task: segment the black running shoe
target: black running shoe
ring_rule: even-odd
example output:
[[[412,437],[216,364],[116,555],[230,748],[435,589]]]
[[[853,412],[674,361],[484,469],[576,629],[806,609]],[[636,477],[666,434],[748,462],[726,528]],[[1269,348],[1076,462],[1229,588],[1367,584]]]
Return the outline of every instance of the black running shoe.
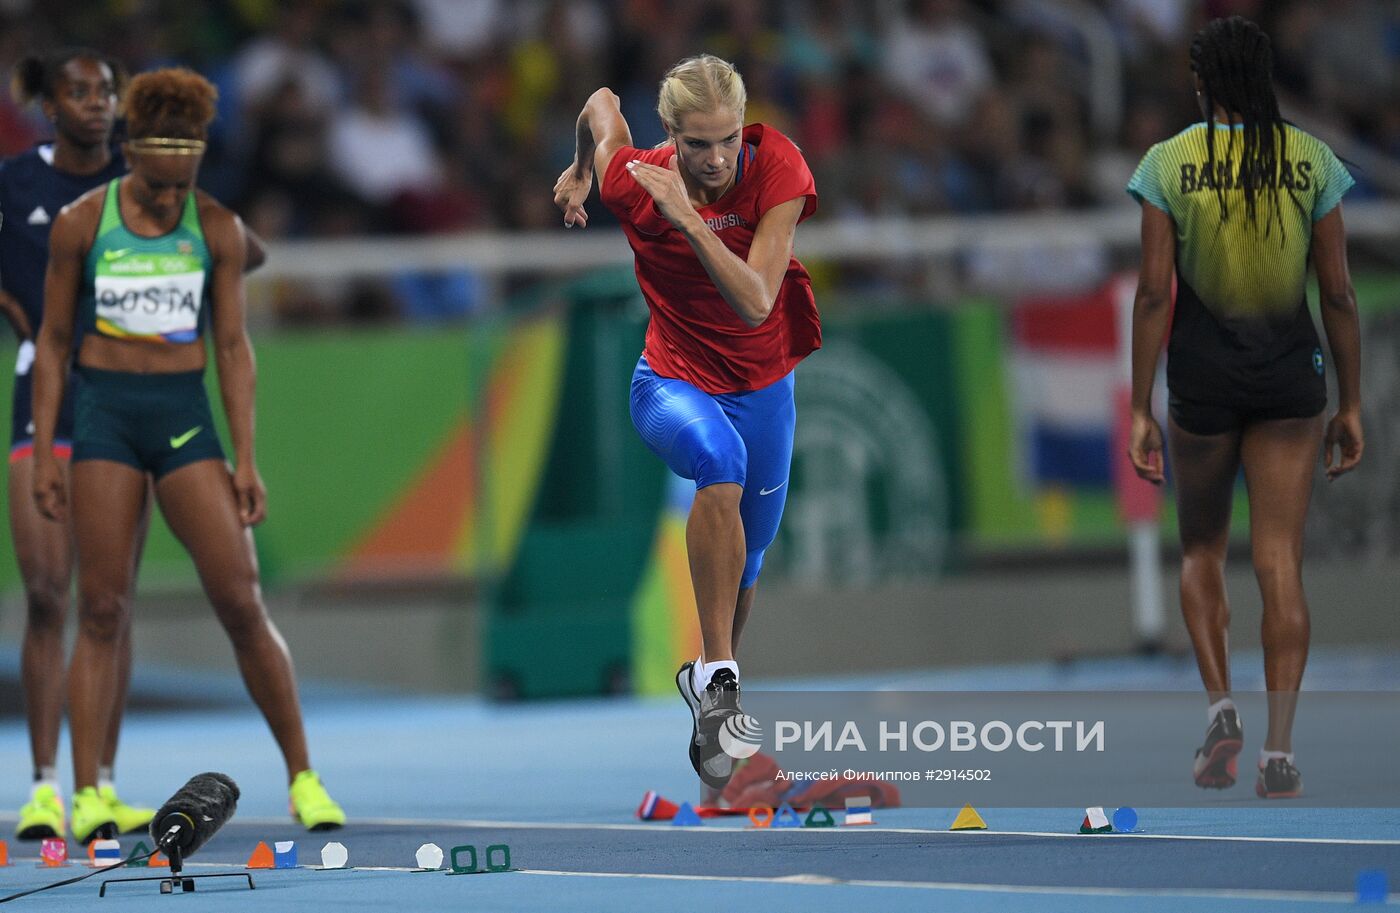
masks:
[[[1196,752],[1193,768],[1194,781],[1198,787],[1212,789],[1224,789],[1235,785],[1237,777],[1237,757],[1243,747],[1242,730],[1236,709],[1226,708],[1217,713],[1207,730],[1205,742]]]
[[[723,790],[735,770],[736,759],[723,750],[720,738],[720,729],[728,721],[743,714],[739,704],[740,687],[737,677],[730,669],[721,669],[714,673],[704,691],[699,694],[699,708],[690,748],[690,759],[697,774],[706,786]]]
[[[1261,798],[1269,799],[1290,798],[1299,798],[1303,791],[1302,777],[1297,768],[1287,759],[1275,757],[1268,760],[1267,764],[1259,769],[1256,785],[1256,794]]]

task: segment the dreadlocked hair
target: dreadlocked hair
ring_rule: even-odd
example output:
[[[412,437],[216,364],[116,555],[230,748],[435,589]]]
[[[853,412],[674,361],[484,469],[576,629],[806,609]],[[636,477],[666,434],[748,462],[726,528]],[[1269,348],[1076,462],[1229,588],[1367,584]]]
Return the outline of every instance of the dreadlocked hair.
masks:
[[[154,137],[202,140],[207,139],[207,129],[215,114],[217,89],[201,75],[185,68],[166,68],[139,74],[132,79],[127,95],[128,135],[133,141]]]
[[[1280,170],[1286,165],[1286,132],[1272,84],[1272,55],[1269,37],[1254,23],[1238,16],[1213,20],[1194,35],[1190,48],[1190,66],[1201,80],[1205,111],[1210,125],[1206,132],[1208,174],[1212,176],[1223,222],[1230,216],[1224,190],[1237,185],[1243,192],[1247,219],[1258,228],[1258,198],[1262,192],[1270,203],[1264,229],[1266,237],[1274,220],[1285,232],[1280,205]],[[1217,162],[1213,124],[1217,104],[1242,121],[1240,161],[1233,161],[1235,134],[1232,130],[1223,168]],[[1290,181],[1286,187],[1295,206],[1302,208]]]
[[[112,74],[115,91],[119,98],[127,79],[126,69],[115,59],[89,48],[72,47],[53,50],[45,54],[26,56],[14,65],[11,80],[11,95],[19,106],[24,107],[36,100],[54,101],[57,90],[57,84],[65,67],[74,60],[90,60],[106,66]]]

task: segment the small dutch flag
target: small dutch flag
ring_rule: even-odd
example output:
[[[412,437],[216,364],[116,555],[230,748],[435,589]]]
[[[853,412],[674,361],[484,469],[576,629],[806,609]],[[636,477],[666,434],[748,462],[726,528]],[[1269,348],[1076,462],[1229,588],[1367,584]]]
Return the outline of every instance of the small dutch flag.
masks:
[[[845,801],[845,812],[844,825],[869,825],[874,824],[871,809],[871,800],[869,796],[862,796],[858,797],[848,797]]]
[[[119,841],[112,839],[102,839],[92,842],[92,864],[96,867],[108,867],[118,865],[122,860],[121,850]]]

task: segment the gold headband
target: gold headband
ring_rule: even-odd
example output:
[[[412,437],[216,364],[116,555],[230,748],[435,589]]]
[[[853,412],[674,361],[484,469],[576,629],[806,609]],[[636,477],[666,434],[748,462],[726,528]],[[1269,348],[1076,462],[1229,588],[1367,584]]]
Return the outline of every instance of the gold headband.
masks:
[[[200,155],[205,151],[206,141],[195,139],[160,137],[146,137],[129,140],[128,144],[134,152],[144,154],[167,155]]]

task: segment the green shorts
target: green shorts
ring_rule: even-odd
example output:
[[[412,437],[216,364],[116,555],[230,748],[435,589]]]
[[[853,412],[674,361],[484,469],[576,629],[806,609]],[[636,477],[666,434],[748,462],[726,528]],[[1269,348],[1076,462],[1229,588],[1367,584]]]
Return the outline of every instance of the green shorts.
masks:
[[[225,460],[212,417],[202,371],[167,374],[141,374],[101,370],[80,366],[75,369],[77,387],[72,460],[111,460],[152,474],[156,480],[183,466],[203,459]]]

